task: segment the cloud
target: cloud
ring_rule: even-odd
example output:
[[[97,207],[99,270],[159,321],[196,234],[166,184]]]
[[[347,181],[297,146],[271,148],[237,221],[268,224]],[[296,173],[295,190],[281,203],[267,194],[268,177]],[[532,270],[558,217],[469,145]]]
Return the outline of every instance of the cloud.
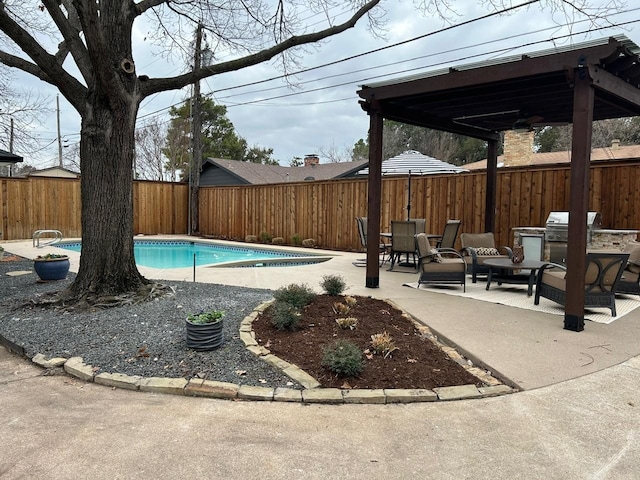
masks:
[[[298,89],[289,89],[282,80],[227,91],[223,89],[276,76],[282,73],[272,62],[214,77],[202,82],[202,92],[212,92],[216,101],[228,107],[228,115],[238,132],[251,145],[273,148],[275,157],[285,166],[294,157],[318,151],[318,147],[351,147],[357,140],[366,136],[369,125],[368,117],[358,104],[357,90],[364,84],[474,62],[553,47],[553,42],[522,47],[526,43],[545,40],[570,30],[556,25],[560,17],[537,7],[531,7],[507,16],[494,17],[428,36],[416,41],[296,76],[292,81],[301,83]],[[387,27],[384,39],[372,36],[363,23],[339,36],[327,40],[317,47],[305,49],[302,59],[305,67],[321,65],[433,32],[487,14],[488,10],[467,2],[455,2],[456,13],[450,15],[448,23],[434,16],[424,17],[417,13],[410,1],[387,2]],[[171,76],[185,70],[180,62],[155,55],[145,36],[144,23],[137,25],[135,60],[138,72],[153,76]],[[189,88],[182,91],[161,93],[143,101],[139,115],[147,115],[182,101],[189,93]],[[79,117],[61,96],[61,135],[79,140]],[[640,28],[633,24],[625,31],[617,29],[555,41],[559,45],[623,33],[640,45]],[[35,155],[23,152],[27,161],[41,168],[52,166],[57,159],[57,150],[55,142],[49,151]],[[46,126],[38,128],[43,138],[55,140],[56,124],[55,115],[48,117]],[[623,21],[640,16],[637,11],[629,14],[609,17],[610,22]],[[55,106],[55,89],[47,85],[37,84],[51,96],[51,103]],[[34,84],[35,80],[22,74],[19,81]],[[574,32],[588,28],[587,24],[573,25]],[[165,109],[161,115],[169,119]],[[603,3],[607,0],[597,0],[592,3]]]

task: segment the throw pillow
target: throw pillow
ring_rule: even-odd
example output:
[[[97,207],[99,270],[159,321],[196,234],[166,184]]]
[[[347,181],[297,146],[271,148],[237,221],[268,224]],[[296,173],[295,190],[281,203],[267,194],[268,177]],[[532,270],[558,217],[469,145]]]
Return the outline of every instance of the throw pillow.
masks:
[[[476,250],[476,254],[480,256],[491,256],[500,255],[500,252],[495,248],[489,248],[481,247],[474,250]]]

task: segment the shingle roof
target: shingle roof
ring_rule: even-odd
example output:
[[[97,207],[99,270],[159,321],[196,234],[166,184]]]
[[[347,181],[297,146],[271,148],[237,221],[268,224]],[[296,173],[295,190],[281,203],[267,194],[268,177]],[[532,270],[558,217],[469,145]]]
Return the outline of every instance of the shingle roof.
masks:
[[[640,158],[640,145],[632,145],[628,146],[608,147],[591,149],[591,161],[620,160],[633,159]],[[557,152],[533,153],[532,158],[531,165],[539,165],[565,163],[570,163],[571,151],[560,151]],[[486,169],[487,159],[463,165],[469,170],[475,170]],[[500,155],[497,160],[499,166],[504,166],[504,156]]]
[[[348,176],[368,165],[368,160],[350,162],[319,164],[311,166],[293,167],[287,167],[276,165],[266,165],[248,162],[222,159],[208,158],[207,163],[218,167],[251,184],[268,184],[290,182],[298,182],[306,180],[324,180]]]
[[[23,157],[17,155],[10,152],[4,150],[0,150],[0,161],[5,162],[9,162],[14,163],[23,161]]]

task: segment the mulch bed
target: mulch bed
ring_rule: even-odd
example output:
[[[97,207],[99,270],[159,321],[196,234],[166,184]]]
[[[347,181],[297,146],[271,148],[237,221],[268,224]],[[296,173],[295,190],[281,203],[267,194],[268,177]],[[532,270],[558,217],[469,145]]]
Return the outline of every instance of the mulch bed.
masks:
[[[323,387],[380,389],[387,388],[424,389],[471,384],[481,386],[482,382],[453,360],[428,338],[419,333],[412,321],[404,316],[402,312],[382,300],[366,297],[354,296],[358,303],[349,310],[348,316],[358,318],[358,324],[354,330],[342,329],[336,322],[336,318],[345,317],[334,311],[334,303],[339,302],[344,303],[344,297],[338,296],[321,295],[303,309],[299,330],[293,332],[276,330],[271,323],[271,306],[252,323],[257,341],[277,356],[297,366],[317,379]],[[338,339],[345,339],[354,343],[364,352],[365,364],[363,372],[357,377],[346,378],[337,376],[322,365],[323,349]],[[387,357],[371,352],[371,335],[386,332],[390,334],[397,349]]]

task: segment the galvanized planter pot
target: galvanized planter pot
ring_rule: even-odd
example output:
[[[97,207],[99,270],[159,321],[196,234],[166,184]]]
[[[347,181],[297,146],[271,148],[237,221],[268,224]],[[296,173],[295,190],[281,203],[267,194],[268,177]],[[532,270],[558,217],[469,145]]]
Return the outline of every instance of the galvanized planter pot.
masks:
[[[202,351],[212,350],[221,346],[224,341],[223,326],[223,318],[221,318],[216,321],[209,323],[193,323],[189,320],[185,320],[186,324],[186,337],[187,347],[195,350]]]

